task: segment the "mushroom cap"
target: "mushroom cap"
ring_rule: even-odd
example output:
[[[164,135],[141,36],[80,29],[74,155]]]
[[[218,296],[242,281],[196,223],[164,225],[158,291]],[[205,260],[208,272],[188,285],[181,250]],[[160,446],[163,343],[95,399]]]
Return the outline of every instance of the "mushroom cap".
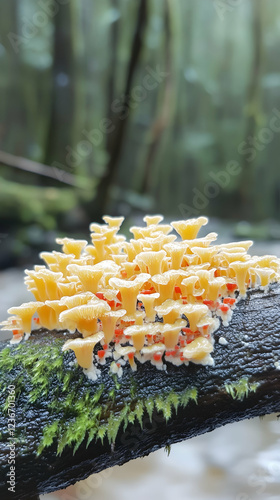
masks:
[[[164,217],[161,215],[155,215],[151,216],[147,215],[143,218],[144,223],[145,221],[147,226],[153,225],[157,225],[161,222],[163,221]]]
[[[78,338],[67,340],[63,346],[61,351],[74,350],[78,364],[83,368],[88,369],[92,365],[93,353],[93,349],[97,343],[101,341],[104,337],[103,332],[99,332],[95,334],[84,338]]]
[[[90,320],[100,318],[107,312],[111,310],[109,305],[104,301],[96,298],[94,302],[89,303],[80,305],[64,311],[60,314],[59,318],[61,322],[67,321],[68,320],[77,321],[80,319]]]
[[[190,359],[201,360],[206,356],[212,352],[214,348],[212,344],[209,340],[204,337],[198,337],[195,339],[183,349],[183,354],[185,358]]]
[[[183,240],[196,238],[197,235],[199,231],[202,226],[207,224],[208,222],[208,218],[204,217],[200,217],[196,219],[191,219],[171,222],[171,225],[181,237]]]
[[[111,227],[116,228],[120,228],[124,220],[124,217],[117,217],[107,216],[103,216],[102,219]]]

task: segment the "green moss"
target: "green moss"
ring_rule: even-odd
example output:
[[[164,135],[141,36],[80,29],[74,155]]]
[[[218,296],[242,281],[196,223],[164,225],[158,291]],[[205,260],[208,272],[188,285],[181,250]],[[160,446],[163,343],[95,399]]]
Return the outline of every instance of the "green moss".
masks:
[[[171,451],[171,445],[166,445],[164,449],[167,454],[167,456],[169,456]]]
[[[99,440],[103,443],[105,438],[113,445],[121,428],[125,429],[129,423],[138,423],[143,426],[145,414],[152,420],[154,411],[160,412],[167,423],[171,417],[172,411],[177,412],[179,405],[184,407],[192,400],[196,401],[198,391],[194,388],[187,388],[182,392],[160,393],[152,396],[140,397],[135,379],[131,376],[130,387],[130,398],[123,401],[122,396],[122,379],[109,376],[106,383],[106,391],[103,383],[93,383],[85,377],[80,367],[74,364],[70,368],[67,361],[73,358],[67,353],[62,354],[61,347],[66,339],[60,338],[43,343],[24,342],[16,346],[5,348],[0,354],[0,371],[5,374],[5,380],[1,388],[2,392],[11,383],[15,384],[17,401],[27,409],[31,403],[39,406],[43,404],[47,412],[46,421],[38,438],[37,456],[41,454],[43,450],[54,445],[60,455],[67,446],[71,447],[74,453],[85,440],[87,447],[94,440]],[[23,443],[26,438],[26,434],[22,428],[18,439]],[[7,403],[7,398],[1,408]]]
[[[253,383],[249,383],[248,379],[247,378],[243,378],[238,381],[238,382],[230,384],[225,384],[225,389],[228,394],[234,399],[241,401],[246,397],[248,397],[248,396],[250,392],[256,392],[257,388],[258,388],[259,384],[258,382]]]

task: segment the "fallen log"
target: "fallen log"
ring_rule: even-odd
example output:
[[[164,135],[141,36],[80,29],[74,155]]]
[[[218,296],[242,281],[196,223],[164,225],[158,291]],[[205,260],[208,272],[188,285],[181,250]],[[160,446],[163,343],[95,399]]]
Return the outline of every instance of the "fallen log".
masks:
[[[222,325],[215,333],[214,366],[190,365],[173,366],[168,364],[167,371],[161,371],[149,363],[137,364],[138,369],[134,373],[126,364],[121,378],[111,374],[105,364],[102,368],[102,375],[95,381],[89,380],[76,363],[73,351],[62,352],[62,345],[70,335],[65,332],[41,330],[32,333],[29,339],[15,346],[5,342],[0,342],[0,375],[1,385],[0,408],[0,458],[1,468],[0,491],[1,499],[29,500],[37,495],[64,488],[106,468],[122,464],[140,456],[145,456],[158,449],[209,431],[231,422],[280,411],[280,285],[274,284],[266,292],[256,289],[248,291],[246,299],[239,300],[228,328]],[[14,460],[15,474],[14,490],[8,489],[11,469],[11,460]]]

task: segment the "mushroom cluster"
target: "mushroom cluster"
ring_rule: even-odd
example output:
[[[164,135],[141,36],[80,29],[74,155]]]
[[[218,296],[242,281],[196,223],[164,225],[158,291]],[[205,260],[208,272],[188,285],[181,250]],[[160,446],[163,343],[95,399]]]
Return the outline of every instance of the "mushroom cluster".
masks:
[[[129,240],[118,234],[123,218],[103,216],[104,224],[90,224],[91,242],[69,238],[60,238],[55,241],[62,246],[62,251],[44,252],[40,254],[45,264],[26,271],[25,283],[34,296],[35,300],[9,309],[11,316],[2,326],[13,331],[13,342],[17,342],[41,328],[66,331],[75,335],[64,343],[63,350],[73,350],[78,363],[93,380],[101,373],[99,365],[108,364],[112,373],[121,376],[125,363],[129,364],[132,370],[137,370],[137,363],[150,362],[159,369],[166,369],[169,363],[176,365],[192,363],[213,364],[213,334],[219,327],[221,321],[227,326],[238,299],[245,297],[248,289],[254,287],[266,288],[270,283],[279,281],[280,260],[274,256],[252,257],[247,253],[253,241],[224,244],[215,244],[218,234],[212,233],[198,239],[198,232],[208,221],[205,217],[162,224],[163,216],[144,216],[145,227],[130,227],[133,238]]]

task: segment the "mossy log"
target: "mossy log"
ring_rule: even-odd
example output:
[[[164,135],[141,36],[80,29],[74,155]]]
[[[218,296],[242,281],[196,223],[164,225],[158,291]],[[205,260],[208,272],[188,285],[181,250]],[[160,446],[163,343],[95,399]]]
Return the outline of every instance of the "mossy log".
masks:
[[[212,430],[217,427],[235,421],[280,411],[280,285],[273,285],[268,292],[254,290],[249,292],[247,298],[238,302],[229,327],[222,326],[215,334],[216,340],[214,355],[215,367],[194,365],[176,367],[167,363],[167,371],[159,371],[149,363],[139,364],[137,372],[132,372],[129,365],[125,366],[122,378],[110,375],[108,364],[102,367],[101,377],[95,382],[88,380],[81,368],[75,364],[73,351],[62,353],[61,347],[69,335],[62,332],[52,332],[41,330],[33,333],[28,340],[13,346],[4,342],[0,344],[1,407],[0,424],[1,437],[0,450],[1,471],[0,488],[1,499],[30,499],[33,495],[45,493],[66,487],[94,473],[115,465],[120,465],[134,458],[146,455],[162,447]],[[8,492],[9,457],[11,453],[11,442],[15,442],[15,466],[16,480],[15,493]],[[13,428],[8,426],[11,386],[15,387],[15,414],[16,422],[13,436]],[[225,346],[218,343],[220,336],[229,341]]]

